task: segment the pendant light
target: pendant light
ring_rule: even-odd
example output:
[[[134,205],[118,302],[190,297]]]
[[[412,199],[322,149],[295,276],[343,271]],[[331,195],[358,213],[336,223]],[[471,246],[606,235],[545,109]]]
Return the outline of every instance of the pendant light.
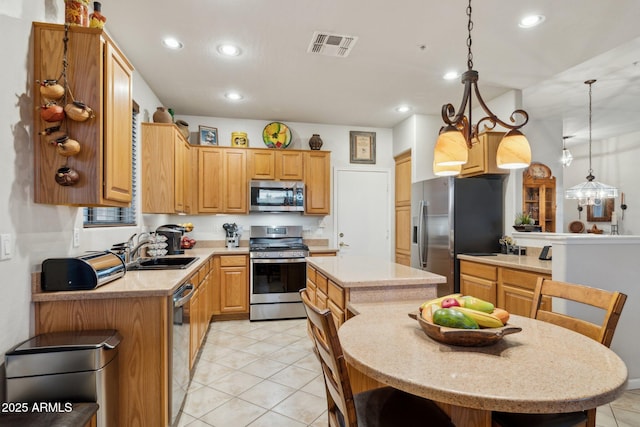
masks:
[[[472,42],[471,33],[473,26],[471,18],[472,9],[470,0],[467,7],[468,25],[467,45],[468,49],[467,62],[468,70],[462,74],[461,80],[464,85],[464,91],[462,101],[457,113],[452,104],[447,104],[442,107],[441,116],[446,125],[442,127],[434,149],[434,166],[445,166],[462,165],[468,161],[468,151],[474,143],[478,143],[478,135],[480,131],[494,129],[497,124],[509,130],[500,143],[497,152],[496,158],[498,167],[509,169],[522,168],[528,166],[531,161],[531,152],[529,143],[524,135],[519,131],[528,121],[528,115],[525,110],[518,109],[513,112],[508,120],[512,123],[516,123],[516,116],[520,117],[520,124],[509,124],[498,118],[488,107],[482,98],[477,85],[478,77],[478,72],[473,69],[473,55],[471,49]],[[486,115],[475,124],[471,123],[473,97],[474,93],[479,104]],[[467,108],[469,115],[464,115]]]
[[[571,136],[563,136],[562,154],[561,161],[563,167],[568,167],[571,163],[573,159],[573,157],[570,151],[565,147],[565,143],[566,139],[571,138]]]
[[[439,176],[455,176],[460,174],[462,168],[462,164],[448,165],[440,165],[439,167],[436,163],[434,159],[433,166],[433,171],[434,175]]]
[[[618,189],[614,187],[595,181],[592,168],[592,85],[597,81],[593,79],[583,82],[589,86],[589,169],[587,177],[587,181],[576,185],[565,191],[565,198],[570,199],[577,199],[580,206],[585,205],[594,205],[598,206],[602,203],[603,199],[614,198],[618,196]]]

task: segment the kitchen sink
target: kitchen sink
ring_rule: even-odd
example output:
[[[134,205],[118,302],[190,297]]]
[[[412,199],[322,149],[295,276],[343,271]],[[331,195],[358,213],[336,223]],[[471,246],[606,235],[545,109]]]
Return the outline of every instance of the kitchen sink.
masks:
[[[138,261],[127,266],[127,270],[156,270],[179,269],[184,269],[188,267],[196,261],[199,257],[158,257],[156,258],[149,258]]]

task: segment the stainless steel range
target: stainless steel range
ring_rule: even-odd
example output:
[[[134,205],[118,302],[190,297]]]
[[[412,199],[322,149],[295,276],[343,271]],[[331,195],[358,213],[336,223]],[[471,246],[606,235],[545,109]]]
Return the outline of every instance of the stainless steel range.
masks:
[[[250,320],[260,320],[306,318],[306,314],[298,291],[306,286],[306,258],[309,254],[307,246],[303,243],[301,226],[251,226],[249,245],[250,253]]]

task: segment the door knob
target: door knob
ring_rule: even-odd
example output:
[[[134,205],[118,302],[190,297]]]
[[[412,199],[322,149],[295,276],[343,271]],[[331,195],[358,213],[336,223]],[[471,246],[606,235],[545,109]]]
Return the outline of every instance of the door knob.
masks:
[[[343,242],[340,242],[339,245],[340,247],[344,247],[344,246],[348,247],[349,245]]]

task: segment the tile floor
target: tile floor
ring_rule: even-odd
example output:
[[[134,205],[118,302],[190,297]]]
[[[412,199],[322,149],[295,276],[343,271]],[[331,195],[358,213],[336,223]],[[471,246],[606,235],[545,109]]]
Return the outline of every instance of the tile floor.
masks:
[[[238,321],[216,322],[212,323],[198,362],[178,427],[327,427],[325,391],[319,363],[312,351],[312,344],[307,334],[305,319],[261,322]],[[599,408],[597,427],[640,427],[640,390],[630,390],[612,404]]]

